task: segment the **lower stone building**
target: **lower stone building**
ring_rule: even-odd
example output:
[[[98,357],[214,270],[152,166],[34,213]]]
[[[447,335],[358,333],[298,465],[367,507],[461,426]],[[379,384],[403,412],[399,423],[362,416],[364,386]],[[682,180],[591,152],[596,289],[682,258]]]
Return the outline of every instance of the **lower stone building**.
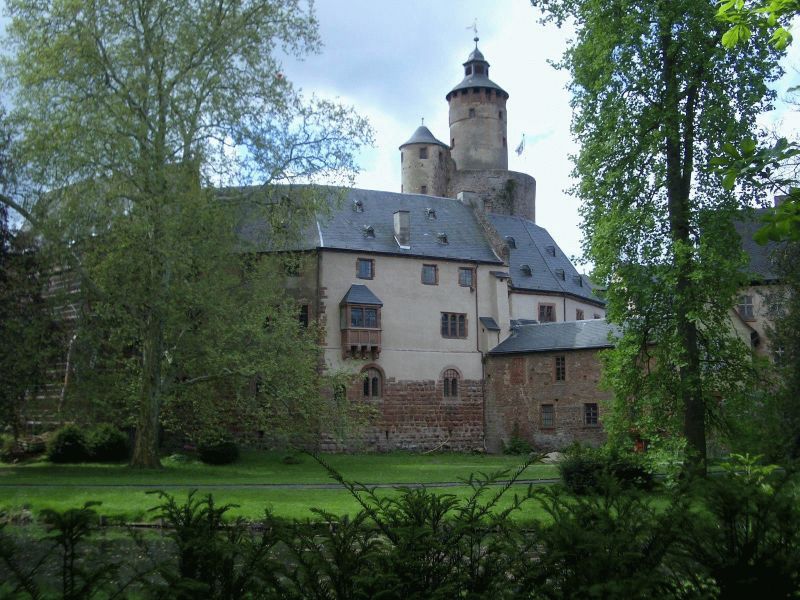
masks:
[[[601,364],[598,351],[612,347],[618,328],[601,319],[597,320],[517,325],[512,328],[511,336],[488,353],[485,378],[486,449],[498,453],[515,437],[522,438],[542,450],[560,449],[574,442],[598,446],[606,439],[602,427],[604,403],[612,395],[600,388]]]

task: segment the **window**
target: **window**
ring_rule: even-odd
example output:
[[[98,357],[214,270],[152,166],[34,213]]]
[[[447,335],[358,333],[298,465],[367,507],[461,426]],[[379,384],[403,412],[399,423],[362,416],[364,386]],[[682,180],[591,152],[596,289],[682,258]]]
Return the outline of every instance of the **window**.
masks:
[[[541,426],[543,428],[554,428],[554,404],[542,404],[540,408]]]
[[[472,66],[470,65],[471,66],[466,66],[465,70],[465,74],[467,75],[471,75],[472,73]]]
[[[555,304],[539,304],[538,309],[538,318],[539,322],[556,322],[556,309]]]
[[[552,245],[547,245],[545,248],[547,254],[553,257],[555,257],[556,253],[555,252],[555,247]]]
[[[477,65],[476,64],[475,69],[476,74],[482,74],[484,73],[484,69],[483,65]]]
[[[594,313],[593,315],[593,319],[601,319],[601,315],[598,313]]]
[[[594,426],[598,425],[598,405],[595,403],[585,403],[584,406],[584,424],[587,425]]]
[[[437,265],[431,264],[422,264],[421,280],[424,285],[438,285],[438,269]]]
[[[566,363],[564,355],[560,355],[555,357],[555,381],[566,381]]]
[[[754,320],[753,297],[750,295],[741,295],[739,298],[738,307],[738,311],[741,317],[746,320]]]
[[[451,149],[455,147],[455,139],[454,136],[451,140]]]
[[[382,394],[382,379],[380,371],[374,368],[370,368],[363,371],[364,380],[363,383],[363,394],[364,398],[380,398]]]
[[[473,287],[474,283],[474,269],[469,267],[465,268],[459,268],[459,285],[463,287]]]
[[[502,139],[502,143],[503,147],[506,147],[507,145],[507,140],[505,136]]]
[[[401,152],[401,164],[403,164],[404,160],[404,152]]]
[[[427,194],[427,185],[421,185],[420,189],[420,193],[423,194]]]
[[[469,118],[474,118],[476,113],[474,108],[469,108]]]
[[[559,279],[564,280],[565,280],[565,273],[564,269],[558,268],[556,269],[555,270],[555,274]]]
[[[350,327],[357,328],[378,328],[378,312],[377,308],[370,307],[352,306],[350,310]]]
[[[303,328],[307,328],[309,324],[309,304],[304,304],[300,306],[298,318],[300,324]]]
[[[447,338],[467,338],[466,319],[466,314],[456,313],[443,313],[441,315],[441,336]]]
[[[576,320],[584,320],[584,311],[581,309],[576,309]]]
[[[499,111],[498,114],[498,118],[501,120],[503,120],[503,111]]]
[[[428,157],[428,148],[426,147],[421,147],[419,150],[419,158],[422,159],[427,159]]]
[[[374,279],[374,259],[368,259],[358,258],[356,266],[356,277],[363,279]]]
[[[443,396],[446,398],[457,398],[459,393],[459,373],[454,369],[447,369],[443,375]]]

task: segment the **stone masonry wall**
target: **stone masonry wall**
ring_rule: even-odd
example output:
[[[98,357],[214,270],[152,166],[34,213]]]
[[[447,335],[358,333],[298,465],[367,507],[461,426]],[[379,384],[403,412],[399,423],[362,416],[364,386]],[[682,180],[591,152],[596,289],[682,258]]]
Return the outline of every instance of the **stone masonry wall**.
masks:
[[[596,349],[561,352],[546,352],[514,355],[488,356],[486,367],[486,448],[491,452],[500,452],[516,428],[519,436],[542,450],[561,449],[575,441],[598,446],[606,438],[601,425],[588,425],[584,423],[584,405],[589,402],[598,404],[600,424],[603,418],[604,402],[610,399],[610,393],[598,389],[601,367]],[[554,408],[554,427],[543,427],[541,420],[541,408],[542,404],[552,404]],[[564,356],[566,360],[566,381],[555,381],[555,356]]]
[[[465,192],[473,194],[477,202],[476,206],[479,210],[501,214],[519,216],[535,222],[536,181],[532,176],[522,173],[504,170],[456,170],[451,177],[448,192],[448,196],[457,198],[459,193]]]
[[[358,381],[347,391],[351,402],[364,402],[374,411],[366,424],[349,433],[346,440],[338,440],[330,434],[323,435],[320,449],[324,451],[376,451],[409,450],[422,451],[438,448],[454,450],[471,450],[483,448],[483,417],[482,386],[480,380],[460,380],[459,398],[443,398],[442,381],[398,381],[390,378],[384,382],[381,399],[366,400],[361,397],[362,383]]]

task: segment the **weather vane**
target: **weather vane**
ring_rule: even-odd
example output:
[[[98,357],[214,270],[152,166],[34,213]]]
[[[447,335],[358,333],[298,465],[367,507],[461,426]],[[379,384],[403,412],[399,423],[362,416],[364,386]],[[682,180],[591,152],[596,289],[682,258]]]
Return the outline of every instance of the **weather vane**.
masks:
[[[476,48],[477,48],[477,44],[479,40],[478,34],[477,23],[477,17],[476,17],[471,25],[466,28],[469,29],[473,30],[474,36],[474,40],[476,44]]]

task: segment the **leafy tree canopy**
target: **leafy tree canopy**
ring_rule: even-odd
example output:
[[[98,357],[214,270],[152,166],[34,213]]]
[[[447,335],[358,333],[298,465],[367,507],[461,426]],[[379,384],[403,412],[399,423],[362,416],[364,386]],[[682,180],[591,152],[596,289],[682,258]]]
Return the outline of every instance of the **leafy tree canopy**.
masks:
[[[24,192],[7,203],[25,217],[44,243],[58,248],[80,282],[84,301],[77,342],[83,360],[75,372],[77,389],[94,388],[93,395],[122,395],[129,399],[137,434],[132,463],[141,466],[158,466],[157,441],[162,405],[195,385],[193,395],[215,405],[221,397],[254,399],[262,414],[274,414],[279,407],[302,414],[319,414],[307,404],[316,398],[314,332],[298,327],[294,302],[286,298],[276,260],[253,258],[265,245],[249,247],[234,233],[245,207],[261,211],[271,250],[280,249],[324,202],[310,187],[287,196],[272,185],[324,180],[347,183],[355,172],[354,151],[372,138],[368,124],[350,109],[325,100],[303,98],[282,74],[278,53],[301,55],[320,49],[315,14],[300,0],[97,0],[90,2],[10,0],[5,83],[13,93],[14,119],[20,131],[17,159],[25,182]],[[213,190],[227,185],[224,201]]]

